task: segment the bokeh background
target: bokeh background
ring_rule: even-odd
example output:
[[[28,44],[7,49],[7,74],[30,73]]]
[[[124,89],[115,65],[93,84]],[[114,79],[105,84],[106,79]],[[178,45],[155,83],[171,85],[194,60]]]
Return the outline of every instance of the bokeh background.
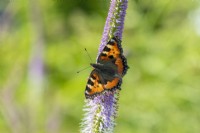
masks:
[[[91,61],[84,50],[86,47],[94,63],[95,62],[109,6],[108,0],[40,0],[1,0],[0,3],[0,133],[79,133],[79,124],[83,116],[84,96],[84,92],[88,76],[92,68],[90,68],[78,74],[75,72],[88,66]],[[116,119],[117,125],[115,129],[115,133],[200,133],[200,21],[200,0],[182,0],[178,1],[168,0],[129,0],[122,43],[124,51],[130,67],[122,85],[122,90],[120,94],[118,118]]]

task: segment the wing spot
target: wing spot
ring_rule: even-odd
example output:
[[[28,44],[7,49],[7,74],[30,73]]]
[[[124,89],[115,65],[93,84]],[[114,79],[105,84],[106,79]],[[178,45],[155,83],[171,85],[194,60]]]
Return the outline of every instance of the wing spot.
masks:
[[[109,52],[111,49],[109,47],[105,46],[104,51],[105,51]]]
[[[108,56],[108,58],[113,59],[114,58],[113,55],[109,55],[111,56]]]
[[[91,78],[94,80],[97,78],[93,75],[91,75]]]
[[[86,90],[86,92],[91,92],[91,90],[87,85]]]
[[[95,82],[95,78],[94,80],[92,77],[88,79],[91,80],[93,82]]]
[[[107,45],[107,47],[111,49],[113,46],[111,45]],[[112,48],[112,50],[113,50],[113,49]]]
[[[88,85],[89,83],[92,87],[94,84],[94,83],[90,78],[88,81]]]
[[[115,40],[111,39],[108,43],[108,44],[113,45],[115,44]]]
[[[103,52],[101,55],[102,56],[106,57],[108,55]]]
[[[89,93],[86,89],[85,94],[87,94],[88,96]]]

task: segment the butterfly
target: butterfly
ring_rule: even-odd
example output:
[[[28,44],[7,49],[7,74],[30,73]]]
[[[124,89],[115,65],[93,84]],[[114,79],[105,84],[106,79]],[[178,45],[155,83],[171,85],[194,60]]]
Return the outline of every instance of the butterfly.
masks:
[[[124,55],[123,56],[123,51],[121,45],[121,40],[117,37],[112,37],[108,42],[99,55],[97,59],[97,63],[91,63],[90,65],[94,68],[89,76],[85,91],[85,95],[86,99],[90,98],[90,99],[95,97],[96,95],[100,94],[105,91],[108,90],[108,91],[112,91],[116,89],[121,89],[120,87],[122,82],[122,78],[126,73],[128,69],[127,61]]]

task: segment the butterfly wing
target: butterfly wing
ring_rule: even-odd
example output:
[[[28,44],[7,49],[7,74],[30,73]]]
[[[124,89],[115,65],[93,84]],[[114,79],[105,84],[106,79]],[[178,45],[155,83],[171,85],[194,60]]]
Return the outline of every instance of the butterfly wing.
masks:
[[[98,94],[103,92],[105,90],[111,90],[115,88],[120,88],[121,82],[121,78],[117,77],[110,79],[112,80],[107,80],[103,78],[101,74],[96,70],[94,69],[91,73],[88,79],[88,81],[86,87],[85,94],[86,98],[91,98]]]
[[[95,95],[96,94],[103,92],[104,90],[103,84],[101,82],[103,81],[101,81],[99,73],[94,69],[91,73],[88,79],[88,81],[86,87],[85,94],[86,98],[89,98]]]
[[[126,74],[128,68],[127,63],[127,61],[123,54],[123,51],[121,47],[121,39],[120,41],[117,37],[113,37],[106,45],[100,54],[97,61],[99,63],[106,62],[110,62],[114,63],[117,67],[118,74],[122,77],[123,76]]]
[[[117,77],[113,78],[113,80],[109,81],[108,82],[108,79],[104,85],[105,90],[112,90],[117,88],[120,89],[121,82],[121,78]]]

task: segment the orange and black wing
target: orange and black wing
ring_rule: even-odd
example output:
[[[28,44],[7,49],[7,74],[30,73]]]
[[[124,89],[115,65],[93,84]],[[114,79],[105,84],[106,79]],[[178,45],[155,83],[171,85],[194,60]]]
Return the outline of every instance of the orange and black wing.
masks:
[[[123,54],[123,51],[121,45],[121,40],[116,37],[113,37],[106,45],[100,54],[98,58],[98,63],[100,62],[104,62],[109,61],[107,62],[112,62],[117,66],[118,74],[121,74],[119,75],[123,76],[125,75],[128,68],[127,63],[127,61]]]
[[[102,83],[101,82],[100,76],[98,72],[94,69],[91,73],[88,79],[88,81],[86,87],[85,94],[86,98],[90,98],[97,94],[98,94],[104,91],[104,88]]]
[[[85,94],[86,98],[92,98],[96,95],[100,94],[101,93],[105,90],[110,90],[110,91],[116,88],[119,88],[120,89],[121,82],[121,78],[116,77],[109,81],[107,81],[104,79],[103,78],[100,73],[99,73],[94,69],[91,73],[88,79],[88,81],[86,87]]]
[[[105,81],[105,82],[104,86],[105,90],[111,90],[112,91],[114,89],[120,89],[121,82],[121,78],[117,77],[114,77],[116,78],[112,78],[114,79],[110,81]]]

